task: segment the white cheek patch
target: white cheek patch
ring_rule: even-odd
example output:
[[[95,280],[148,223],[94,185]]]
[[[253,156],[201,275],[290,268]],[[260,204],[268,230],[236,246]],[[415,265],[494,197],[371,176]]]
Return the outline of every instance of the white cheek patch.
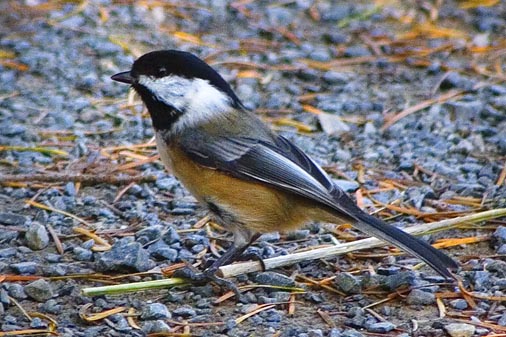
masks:
[[[193,79],[188,79],[177,76],[168,76],[161,78],[154,78],[142,75],[139,78],[139,83],[148,89],[156,99],[182,112],[182,114],[177,120],[172,127],[174,131],[181,131],[188,127],[193,127],[201,123],[206,122],[218,116],[226,113],[232,109],[230,97],[212,85],[206,80],[197,78]]]
[[[148,89],[157,100],[163,102],[168,105],[172,106],[178,110],[182,110],[185,106],[185,94],[191,86],[190,80],[185,79],[177,76],[168,76],[160,78],[154,78],[149,76],[141,75],[139,78],[139,83]]]

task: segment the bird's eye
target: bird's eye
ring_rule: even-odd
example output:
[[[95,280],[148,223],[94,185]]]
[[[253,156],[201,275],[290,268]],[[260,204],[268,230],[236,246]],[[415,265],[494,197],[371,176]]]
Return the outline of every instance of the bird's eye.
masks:
[[[163,68],[159,68],[158,72],[158,76],[162,77],[167,75],[167,71],[166,68],[162,67]]]

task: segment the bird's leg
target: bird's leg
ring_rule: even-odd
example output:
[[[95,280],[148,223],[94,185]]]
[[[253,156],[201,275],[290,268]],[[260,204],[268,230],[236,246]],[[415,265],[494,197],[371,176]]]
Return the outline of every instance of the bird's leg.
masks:
[[[244,252],[234,260],[242,261],[246,261],[251,260],[259,262],[261,265],[262,271],[266,271],[266,267],[262,257],[260,253],[254,252],[244,253]],[[262,234],[257,233],[251,240],[248,246],[248,247]]]
[[[235,260],[242,255],[242,254],[249,246],[252,242],[258,238],[259,234],[252,234],[248,231],[236,231],[234,237],[234,242],[231,247],[226,250],[225,253],[212,263],[212,265],[200,273],[193,268],[187,267],[177,270],[174,274],[175,277],[181,277],[189,279],[194,282],[199,283],[213,282],[217,284],[221,287],[226,288],[234,292],[238,299],[240,298],[240,293],[235,284],[231,281],[219,277],[215,274],[221,266],[229,263]]]

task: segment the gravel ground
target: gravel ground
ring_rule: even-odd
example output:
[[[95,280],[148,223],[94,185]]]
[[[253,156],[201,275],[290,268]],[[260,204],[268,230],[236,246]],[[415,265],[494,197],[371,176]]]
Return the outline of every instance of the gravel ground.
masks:
[[[359,188],[360,205],[401,227],[506,206],[506,84],[506,1],[490,1],[491,7],[472,7],[473,1],[408,2],[296,1],[183,1],[179,2],[90,0],[81,2],[27,0],[0,2],[0,280],[0,322],[2,332],[23,336],[22,329],[56,330],[60,336],[140,336],[165,332],[167,336],[379,336],[474,336],[506,332],[506,261],[506,227],[505,218],[424,236],[429,242],[439,238],[481,238],[474,243],[454,245],[446,251],[462,263],[460,274],[466,288],[491,299],[464,297],[455,284],[446,284],[428,268],[412,269],[420,261],[384,248],[324,260],[310,261],[268,272],[243,275],[233,280],[238,284],[266,284],[304,287],[305,294],[293,294],[273,288],[252,288],[240,303],[230,300],[215,304],[224,291],[209,285],[92,298],[79,294],[82,288],[117,282],[143,281],[162,278],[159,273],[135,274],[165,268],[182,261],[201,262],[213,256],[211,249],[227,246],[231,236],[217,228],[198,221],[207,214],[156,159],[154,146],[148,144],[154,133],[139,100],[127,101],[127,88],[110,80],[112,74],[129,69],[134,58],[154,49],[173,48],[191,51],[211,62],[230,81],[241,99],[320,162],[351,192]],[[296,232],[264,235],[250,250],[265,258],[287,254],[299,249],[359,238],[361,234],[350,229],[314,225]],[[123,311],[93,322],[80,317],[120,307],[136,309],[132,324]],[[387,127],[392,115],[422,102],[428,103]],[[98,238],[76,233],[75,228],[91,229],[113,246],[105,252]],[[275,304],[241,322],[237,321],[263,304]],[[302,280],[301,276],[318,281],[332,277],[323,288]],[[6,174],[24,175],[25,180],[16,182],[5,178]],[[26,182],[37,173],[45,177],[46,182]],[[391,295],[393,300],[365,308]],[[398,205],[400,209],[385,209],[382,204]],[[438,306],[446,308],[446,317],[441,318]],[[75,182],[76,176],[88,177],[81,183]],[[123,276],[115,281],[106,276]]]

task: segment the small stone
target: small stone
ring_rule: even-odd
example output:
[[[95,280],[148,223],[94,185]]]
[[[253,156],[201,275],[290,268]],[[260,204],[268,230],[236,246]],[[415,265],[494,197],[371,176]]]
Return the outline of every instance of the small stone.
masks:
[[[25,235],[26,242],[29,247],[34,250],[41,250],[47,247],[49,243],[49,236],[46,227],[37,222],[33,222],[28,229]]]
[[[149,241],[153,241],[161,237],[162,231],[162,226],[149,226],[139,231],[135,234],[136,240],[140,240],[138,239],[145,236],[149,243]]]
[[[472,276],[474,282],[474,286],[475,290],[479,291],[483,291],[489,288],[489,287],[491,283],[490,279],[491,275],[488,271],[475,271]]]
[[[424,290],[418,289],[413,289],[409,294],[407,297],[406,302],[411,305],[427,305],[435,303],[435,296],[433,293],[422,291]]]
[[[345,293],[348,294],[355,294],[359,292],[360,292],[361,287],[361,283],[360,279],[350,273],[342,272],[336,276],[335,283],[338,287],[340,289]]]
[[[72,182],[70,182],[65,185],[65,194],[69,196],[74,196],[76,195],[76,191],[75,184]]]
[[[24,226],[27,221],[27,217],[20,215],[12,213],[1,212],[0,215],[0,224],[6,225],[19,226]]]
[[[34,317],[31,322],[30,325],[30,327],[36,329],[47,328],[47,323],[43,321],[38,317]]]
[[[386,321],[382,322],[380,322],[367,325],[367,329],[369,332],[378,333],[387,333],[395,329],[396,327],[393,323]]]
[[[8,285],[6,290],[7,290],[8,295],[16,299],[20,299],[20,300],[28,298],[24,288],[21,284],[14,283]],[[3,301],[4,303],[6,302],[4,301]],[[10,303],[5,303],[8,304]]]
[[[255,278],[255,282],[259,283],[260,284],[264,284],[278,286],[282,286],[291,287],[295,285],[295,281],[289,277],[286,276],[278,273],[272,272],[261,272],[263,273],[258,273]]]
[[[485,269],[490,272],[495,273],[496,273],[498,277],[502,278],[506,278],[506,263],[505,261],[497,260],[493,260],[493,261],[487,264],[486,263]]]
[[[372,54],[371,53],[367,47],[360,45],[354,45],[356,46],[351,46],[345,49],[344,54],[345,57],[358,57],[369,56]]]
[[[384,280],[383,278],[383,284],[390,290],[394,290],[402,286],[408,285],[409,286],[414,285],[416,281],[416,274],[412,271],[403,271],[405,272],[401,272],[391,275],[387,276]]]
[[[310,233],[310,231],[306,229],[302,229],[300,230],[296,230],[288,233],[287,236],[287,240],[300,240],[304,239],[308,237]]]
[[[474,84],[473,82],[457,73],[458,72],[450,72],[444,79],[441,83],[440,87],[443,89],[459,88],[468,90],[472,88]]]
[[[0,258],[7,258],[15,256],[17,252],[17,249],[14,247],[7,247],[9,248],[0,249]]]
[[[39,279],[26,285],[24,288],[25,291],[28,296],[39,302],[43,302],[53,297],[54,296],[52,287],[48,282],[43,279]]]
[[[444,328],[451,337],[471,337],[475,332],[475,326],[470,324],[462,323],[450,323],[452,324],[445,325]]]
[[[321,329],[309,329],[308,332],[308,337],[323,337],[323,333]]]
[[[259,242],[267,241],[268,242],[272,242],[279,241],[280,237],[280,235],[278,232],[275,232],[271,233],[265,233],[260,236],[257,240]]]
[[[58,302],[57,301],[53,299],[50,299],[43,303],[41,307],[42,311],[52,314],[59,314],[62,310],[62,306],[58,304]]]
[[[341,179],[333,179],[333,182],[340,188],[346,192],[351,193],[351,192],[355,192],[360,186],[356,181],[353,181]]]
[[[158,320],[154,321],[150,321],[146,322],[145,323],[142,327],[142,331],[147,334],[164,333],[169,333],[172,331],[170,327],[162,320]]]
[[[190,307],[182,306],[184,307],[180,307],[172,311],[173,315],[175,316],[179,316],[185,318],[194,317],[196,314],[195,310]]]
[[[170,262],[174,262],[177,260],[179,253],[176,249],[171,248],[167,246],[162,246],[160,247],[159,247],[155,250],[150,250],[152,256],[158,258],[164,259],[170,261]]]
[[[341,333],[340,337],[364,337],[364,335],[358,331],[353,329],[348,329]]]
[[[355,328],[363,328],[366,323],[366,318],[361,312],[357,312],[355,315],[345,321],[345,325]]]
[[[458,310],[465,310],[468,306],[467,302],[463,299],[456,299],[449,302],[450,306]]]
[[[329,84],[345,84],[350,80],[350,76],[349,74],[333,71],[327,71],[323,76],[323,80]]]
[[[493,237],[497,243],[502,244],[506,244],[506,226],[498,226],[494,233],[493,232]]]
[[[168,176],[170,177],[166,177],[159,179],[157,179],[155,183],[156,187],[161,190],[169,190],[169,191],[175,187],[178,183],[176,179],[172,177]]]
[[[472,153],[474,149],[474,145],[468,140],[466,139],[462,139],[456,146],[452,147],[452,149],[453,151],[458,153],[467,154]]]
[[[17,273],[26,275],[35,274],[37,273],[37,265],[39,265],[35,262],[21,262],[19,263],[11,264],[10,267],[12,269]]]
[[[165,234],[163,234],[162,238],[164,242],[170,245],[171,244],[175,243],[180,242],[180,237],[176,230],[173,226],[169,226],[166,231]]]
[[[147,305],[143,308],[141,315],[141,319],[146,320],[171,319],[171,314],[165,305],[161,303],[152,303]]]
[[[339,337],[343,336],[341,334],[341,330],[337,328],[332,328],[329,333],[329,337]]]
[[[89,239],[91,240],[88,240],[82,243],[80,246],[85,249],[89,250],[93,249],[92,248],[95,244],[95,240],[93,239]]]
[[[497,324],[501,326],[506,326],[506,313],[503,313],[499,319],[498,318]]]
[[[73,251],[75,259],[79,261],[91,261],[91,260],[93,256],[93,252],[90,250],[78,246],[73,248]]]
[[[99,254],[96,262],[97,264],[97,269],[101,271],[117,271],[132,270],[142,272],[153,268],[155,264],[149,257],[148,251],[144,249],[140,243],[136,242],[131,242],[130,238],[123,238],[123,239],[116,241],[110,251]]]

